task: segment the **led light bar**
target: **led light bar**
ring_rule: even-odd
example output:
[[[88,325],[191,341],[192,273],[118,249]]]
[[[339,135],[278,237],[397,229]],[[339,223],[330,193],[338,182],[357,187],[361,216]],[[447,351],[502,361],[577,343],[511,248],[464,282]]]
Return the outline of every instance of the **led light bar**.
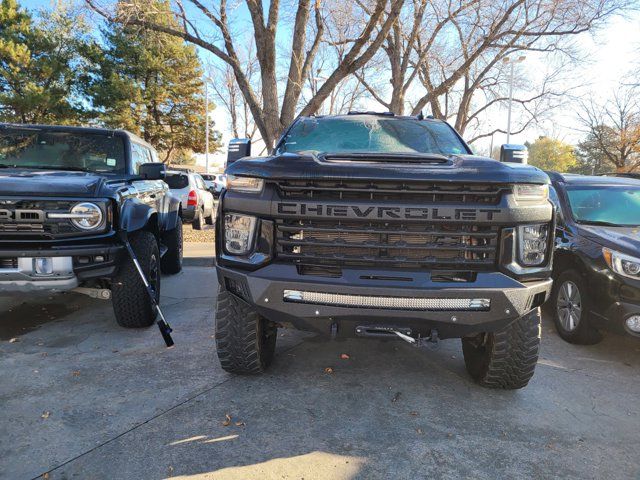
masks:
[[[404,310],[435,311],[486,311],[490,309],[490,299],[480,298],[420,298],[379,296],[357,295],[317,292],[290,290],[283,290],[283,300],[287,302],[346,307],[351,308],[370,308]]]

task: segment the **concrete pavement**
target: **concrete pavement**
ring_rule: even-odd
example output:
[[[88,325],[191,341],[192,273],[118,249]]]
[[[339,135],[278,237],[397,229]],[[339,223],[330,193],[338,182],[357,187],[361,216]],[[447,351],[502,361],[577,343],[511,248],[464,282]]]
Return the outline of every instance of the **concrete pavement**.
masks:
[[[368,340],[330,341],[291,331],[279,331],[277,360],[267,374],[259,377],[238,377],[222,372],[215,357],[213,335],[213,308],[216,289],[215,273],[211,267],[189,266],[180,275],[164,278],[162,305],[175,330],[176,348],[166,350],[156,329],[126,330],[115,325],[109,303],[73,294],[0,300],[0,317],[0,479],[34,478],[48,471],[48,479],[138,479],[173,478],[196,479],[335,478],[346,479],[403,478],[640,478],[640,461],[637,445],[640,417],[637,401],[639,393],[640,342],[608,334],[601,345],[582,347],[564,344],[546,322],[540,363],[529,388],[514,392],[492,391],[477,387],[465,373],[459,341],[445,341],[438,351],[417,350],[404,343]]]

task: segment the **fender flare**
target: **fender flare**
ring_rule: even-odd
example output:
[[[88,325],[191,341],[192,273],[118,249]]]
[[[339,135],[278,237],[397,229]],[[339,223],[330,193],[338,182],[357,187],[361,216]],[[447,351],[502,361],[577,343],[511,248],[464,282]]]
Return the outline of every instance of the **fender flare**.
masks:
[[[154,220],[152,218],[155,214],[157,219],[157,213],[153,208],[136,198],[130,198],[124,202],[120,210],[120,219],[119,221],[120,229],[129,233],[145,229],[150,225],[153,231],[157,231],[157,220],[155,225],[151,224]]]
[[[161,217],[160,223],[160,231],[165,232],[175,229],[177,225],[178,220],[181,216],[181,203],[180,199],[171,194],[166,197],[168,198],[167,213]]]

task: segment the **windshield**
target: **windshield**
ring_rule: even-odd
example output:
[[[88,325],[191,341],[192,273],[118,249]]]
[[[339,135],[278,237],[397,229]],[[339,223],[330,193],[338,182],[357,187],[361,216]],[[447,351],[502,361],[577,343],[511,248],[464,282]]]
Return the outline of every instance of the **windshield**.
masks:
[[[303,118],[296,122],[280,144],[279,153],[287,152],[340,153],[383,153],[434,154],[451,155],[468,153],[466,147],[450,127],[442,122],[409,118],[390,117],[367,115],[355,115],[350,117]]]
[[[0,166],[32,168],[47,168],[67,170],[83,170],[104,173],[125,173],[124,141],[121,137],[102,134],[82,133],[71,133],[58,131],[5,128],[0,130]]]
[[[593,186],[581,187],[568,187],[567,191],[570,207],[574,217],[578,223],[610,224],[617,226],[640,226],[640,186]]]

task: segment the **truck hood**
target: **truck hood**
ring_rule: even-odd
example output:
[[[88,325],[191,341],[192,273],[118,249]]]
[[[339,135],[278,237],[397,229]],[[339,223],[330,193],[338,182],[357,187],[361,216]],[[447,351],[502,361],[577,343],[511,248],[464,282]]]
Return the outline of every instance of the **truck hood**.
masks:
[[[603,246],[637,257],[640,253],[640,227],[624,227],[602,226],[578,225],[582,235]]]
[[[454,156],[441,163],[423,162],[417,161],[415,157],[407,156],[408,162],[404,163],[396,158],[392,161],[367,161],[366,157],[354,158],[343,157],[338,161],[332,160],[330,155],[304,155],[285,153],[280,155],[265,157],[247,157],[239,160],[227,167],[226,174],[255,177],[269,180],[288,179],[353,179],[372,180],[381,179],[406,181],[417,180],[486,183],[526,183],[549,184],[549,178],[544,172],[534,166],[512,163],[504,163],[488,158],[470,155],[462,155]]]
[[[1,169],[0,174],[0,195],[43,196],[98,197],[104,181],[103,177],[89,172],[78,172],[47,170],[17,169]]]

